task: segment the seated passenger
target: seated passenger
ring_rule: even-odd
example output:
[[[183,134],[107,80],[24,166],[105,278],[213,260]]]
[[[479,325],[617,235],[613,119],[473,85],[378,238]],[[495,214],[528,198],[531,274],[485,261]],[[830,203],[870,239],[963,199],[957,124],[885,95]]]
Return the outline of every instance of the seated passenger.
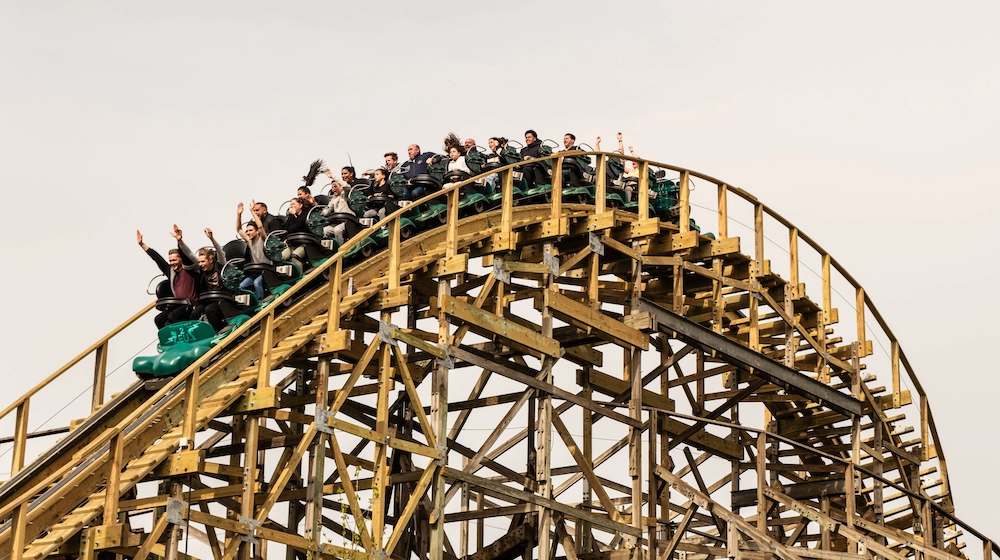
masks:
[[[248,261],[254,263],[273,264],[271,260],[266,257],[264,249],[264,239],[267,233],[259,217],[252,213],[253,220],[245,224],[245,232],[243,228],[242,216],[244,208],[243,204],[239,203],[237,209],[237,234],[247,243]],[[259,302],[266,297],[265,279],[262,271],[256,270],[246,274],[239,286],[242,289],[248,289],[252,286]]]
[[[322,209],[323,215],[328,217],[335,214],[349,214],[353,217],[355,214],[349,205],[347,198],[347,194],[339,182],[335,181],[331,185],[331,190],[330,199],[326,207]],[[332,223],[324,226],[324,236],[328,236],[333,235],[341,246],[345,240],[345,233],[347,226],[346,222],[340,221],[337,223]],[[333,175],[328,170],[328,175]]]
[[[449,150],[449,156],[450,160],[447,169],[449,172],[457,170],[462,171],[471,175],[472,173],[467,164],[465,156],[458,147],[452,146]]]
[[[618,182],[624,166],[619,158],[608,158],[605,172],[606,182],[609,186]],[[599,135],[595,141],[595,151],[601,151],[601,138]],[[619,139],[619,148],[616,153],[624,154],[621,147],[621,133],[618,133]]]
[[[357,185],[362,182],[356,177],[356,172],[354,166],[344,166],[341,171],[341,176],[343,183],[349,187],[353,187]]]
[[[226,327],[226,312],[217,300],[205,301],[204,295],[209,292],[225,291],[222,281],[221,271],[226,262],[226,258],[222,248],[215,239],[211,228],[205,228],[204,232],[213,245],[213,249],[205,248],[198,249],[197,256],[193,255],[188,247],[184,242],[181,230],[174,225],[174,235],[177,240],[182,260],[197,261],[197,267],[194,272],[195,282],[195,290],[199,297],[199,301],[192,311],[190,318],[194,320],[206,320],[218,333]]]
[[[388,181],[388,172],[384,169],[380,168],[375,170],[374,181],[372,188],[372,193],[368,203],[368,208],[363,216],[366,218],[376,218],[379,220],[384,219],[386,215],[396,211],[399,208],[396,202],[397,197]]]
[[[407,180],[410,186],[406,195],[406,199],[415,200],[421,198],[426,194],[424,187],[420,185],[414,186],[413,179],[419,175],[427,174],[428,170],[428,159],[436,155],[431,152],[427,152],[421,153],[419,145],[411,144],[408,148],[407,152],[410,159],[404,164],[405,168],[403,175]]]
[[[494,169],[506,165],[505,152],[507,148],[507,139],[503,137],[490,137],[488,141],[489,150],[486,155],[485,167],[488,169]],[[500,190],[500,178],[498,173],[487,177],[487,186],[491,193]]]
[[[315,205],[307,199],[299,198],[295,198],[290,201],[290,207],[285,222],[285,229],[287,234],[298,233],[311,233],[308,226],[307,217],[308,211]],[[290,244],[283,258],[289,259],[297,266],[300,271],[305,271],[304,265],[307,261],[307,251],[305,245],[301,244]]]
[[[463,146],[466,152],[477,150],[477,145],[474,139],[470,138],[465,139]]]
[[[273,231],[283,229],[283,222],[281,218],[277,216],[268,213],[268,208],[266,204],[262,202],[254,202],[252,205],[251,210],[256,217],[260,219],[266,233],[269,233]]]
[[[307,186],[297,188],[297,197],[304,201],[308,201],[312,206],[316,206],[317,204],[314,197],[311,193],[311,189]]]
[[[188,301],[192,304],[184,304],[172,305],[160,312],[153,320],[158,330],[170,324],[186,320],[190,317],[193,305],[197,300],[197,295],[195,291],[195,278],[188,269],[183,266],[179,249],[169,249],[168,254],[168,262],[165,262],[159,254],[144,243],[142,233],[137,229],[137,242],[144,252],[156,263],[162,274],[166,276],[172,297]],[[191,264],[190,269],[196,268]]]
[[[384,154],[385,162],[385,169],[387,174],[391,174],[399,166],[398,159],[398,155],[394,152],[391,151]]]
[[[577,187],[582,186],[583,182],[584,164],[576,158],[564,157],[562,164],[562,174],[563,186]],[[576,150],[578,151],[582,149],[575,144],[576,137],[571,133],[564,134],[564,152]]]
[[[540,184],[545,184],[549,182],[547,167],[542,163],[530,163],[522,167],[523,175],[529,189]],[[537,133],[533,130],[529,130],[525,132],[525,141],[527,145],[521,150],[520,154],[523,161],[531,160],[542,156],[542,143],[537,137]]]

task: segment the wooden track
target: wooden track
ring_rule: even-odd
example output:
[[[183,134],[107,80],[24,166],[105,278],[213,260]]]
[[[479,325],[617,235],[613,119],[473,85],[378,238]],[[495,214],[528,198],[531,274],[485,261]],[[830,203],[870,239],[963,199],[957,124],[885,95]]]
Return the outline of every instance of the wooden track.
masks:
[[[552,203],[513,205],[511,167],[503,168],[504,204],[495,211],[459,218],[457,186],[437,194],[450,204],[448,224],[403,241],[397,213],[381,223],[390,231],[388,248],[362,263],[342,262],[349,245],[170,382],[135,387],[105,405],[104,388],[108,344],[124,327],[145,316],[150,305],[2,412],[16,415],[12,478],[0,488],[0,559],[102,556],[237,559],[274,557],[540,559],[713,558],[995,558],[1000,547],[955,516],[944,456],[927,399],[899,343],[861,286],[808,236],[745,192],[689,170],[632,158],[645,171],[652,165],[680,175],[679,219],[673,224],[648,215],[648,176],[642,173],[637,214],[605,207],[603,179],[598,181],[596,205],[562,203],[556,154]],[[25,459],[30,399],[91,353],[96,357],[92,414],[33,463]],[[720,219],[713,237],[690,229],[692,177],[716,186],[709,215]],[[781,274],[765,254],[764,224],[779,224],[774,238],[788,239]],[[728,230],[738,220],[731,198],[746,208],[750,249]],[[799,273],[812,257],[820,273],[816,299],[809,297]],[[854,290],[853,309],[843,313],[833,306],[833,294],[845,285]],[[610,154],[595,153],[600,180]],[[875,339],[889,341],[887,356],[876,353]]]

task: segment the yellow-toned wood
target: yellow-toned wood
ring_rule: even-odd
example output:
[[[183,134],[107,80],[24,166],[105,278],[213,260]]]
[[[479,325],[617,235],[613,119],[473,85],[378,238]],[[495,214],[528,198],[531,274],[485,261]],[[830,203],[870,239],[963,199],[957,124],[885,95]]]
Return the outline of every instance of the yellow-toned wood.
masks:
[[[649,347],[648,336],[640,331],[605,315],[554,291],[545,290],[541,301],[536,303],[549,308],[560,318],[572,324],[593,330],[623,345],[638,347],[644,349]]]
[[[513,322],[468,304],[452,296],[446,296],[440,304],[445,313],[480,329],[506,337],[520,344],[546,355],[557,357],[561,354],[558,342],[554,340],[543,336],[533,330],[521,326]]]

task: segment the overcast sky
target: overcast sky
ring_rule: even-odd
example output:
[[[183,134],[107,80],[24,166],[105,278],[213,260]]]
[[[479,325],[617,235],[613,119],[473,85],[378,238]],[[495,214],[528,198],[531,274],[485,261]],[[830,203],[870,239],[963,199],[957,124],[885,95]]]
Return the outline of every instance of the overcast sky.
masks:
[[[142,229],[150,245],[164,252],[172,243],[167,231],[175,221],[200,243],[206,225],[230,240],[236,203],[256,198],[275,207],[292,195],[310,161],[321,156],[334,166],[376,167],[387,150],[403,153],[411,141],[436,150],[449,130],[484,143],[491,134],[520,139],[527,127],[556,140],[569,131],[585,142],[601,134],[608,148],[619,130],[640,155],[704,172],[751,192],[800,227],[843,263],[864,286],[894,330],[929,395],[945,449],[959,516],[997,538],[996,419],[993,409],[1000,385],[992,356],[999,333],[991,300],[997,290],[998,176],[1000,5],[995,2],[553,2],[523,3],[257,2],[88,3],[0,2],[0,207],[5,212],[1,365],[8,403],[148,302],[145,286],[158,270],[135,245],[135,229]],[[156,335],[150,321],[111,355],[111,368],[126,362]],[[33,407],[34,426],[58,400]],[[692,202],[711,204],[715,193],[705,188]],[[116,378],[119,387],[131,380],[127,364]],[[837,302],[842,317],[852,314],[847,302]],[[816,300],[818,282],[805,278]]]

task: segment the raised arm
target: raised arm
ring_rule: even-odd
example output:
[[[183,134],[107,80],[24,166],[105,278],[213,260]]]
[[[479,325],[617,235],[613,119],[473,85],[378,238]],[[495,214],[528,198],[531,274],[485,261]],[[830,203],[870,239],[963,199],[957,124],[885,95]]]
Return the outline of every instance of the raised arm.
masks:
[[[162,274],[169,276],[169,266],[159,253],[149,247],[144,243],[142,233],[137,229],[137,242],[142,250],[156,263]]]
[[[601,137],[597,135],[595,142],[595,151],[601,151]]]
[[[237,214],[236,231],[239,237],[243,239],[245,242],[250,243],[250,240],[246,233],[243,231],[242,215],[244,207],[242,202],[238,204],[237,210]]]
[[[264,232],[265,234],[269,233],[264,226],[262,222],[257,214],[251,211],[251,215],[254,222],[259,230]],[[251,208],[257,205],[256,204],[255,200],[252,198]]]
[[[623,144],[622,133],[618,131],[617,136],[618,148],[618,152],[624,155],[624,146]]]
[[[211,242],[216,252],[216,262],[221,265],[226,265],[226,257],[223,249],[214,237],[213,231],[209,228],[205,228],[204,232]]]
[[[177,245],[180,252],[180,255],[184,268],[191,269],[197,266],[197,259],[193,253],[183,240],[182,232],[176,224],[174,224],[171,234],[177,241]]]

